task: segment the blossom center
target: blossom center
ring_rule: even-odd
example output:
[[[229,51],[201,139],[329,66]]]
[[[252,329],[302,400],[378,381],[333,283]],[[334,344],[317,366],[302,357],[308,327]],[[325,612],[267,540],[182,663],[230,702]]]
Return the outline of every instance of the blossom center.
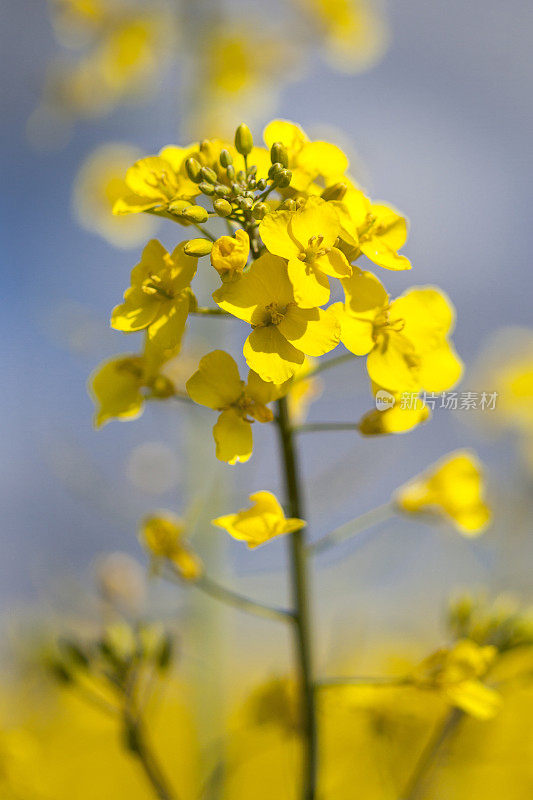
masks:
[[[298,255],[298,259],[307,263],[311,263],[320,257],[325,255],[330,252],[330,248],[323,247],[324,236],[320,235],[315,235],[310,237],[306,248],[301,251]]]

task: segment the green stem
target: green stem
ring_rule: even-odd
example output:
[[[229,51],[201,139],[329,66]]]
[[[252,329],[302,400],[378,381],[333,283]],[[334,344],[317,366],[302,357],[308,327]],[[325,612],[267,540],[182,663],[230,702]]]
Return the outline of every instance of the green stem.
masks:
[[[324,432],[333,431],[358,431],[360,426],[356,423],[342,422],[324,422],[322,423],[312,423],[299,425],[294,428],[294,433]]]
[[[130,750],[137,758],[139,763],[143,769],[148,780],[153,788],[156,795],[160,800],[177,800],[176,795],[170,786],[147,741],[142,721],[134,714],[130,710],[126,709],[124,713],[124,722],[128,745]]]
[[[212,242],[216,242],[217,241],[217,237],[210,233],[204,226],[199,223],[192,223],[194,227],[206,237],[212,241]]]
[[[293,384],[298,382],[301,380],[306,380],[315,376],[333,367],[348,361],[358,358],[351,351],[335,357],[323,360],[313,369],[308,372],[294,378],[293,379]]]
[[[285,609],[269,606],[253,600],[237,593],[220,585],[204,575],[194,585],[201,590],[212,597],[245,612],[254,614],[269,619],[280,621],[292,621],[294,617],[293,613]]]
[[[371,527],[389,519],[395,514],[395,505],[390,501],[371,510],[335,529],[308,546],[309,552],[315,554],[323,551],[352,537],[364,532]]]
[[[303,762],[302,795],[303,800],[314,800],[316,796],[317,770],[317,740],[316,707],[312,671],[312,652],[306,550],[306,535],[303,529],[289,535],[292,588],[295,618],[294,623],[296,655],[301,698],[304,757]],[[301,495],[300,478],[294,439],[290,421],[286,398],[281,398],[277,403],[277,422],[284,475],[286,499],[286,510],[290,517],[303,518],[303,507]]]
[[[214,316],[231,317],[232,315],[220,308],[202,307],[198,307],[195,309],[190,311],[189,313],[195,315],[205,315]]]
[[[440,753],[442,747],[446,741],[455,730],[465,714],[460,709],[454,708],[448,712],[443,721],[437,728],[430,738],[418,760],[405,788],[399,800],[418,800],[426,778],[430,769],[434,763],[436,758]]]

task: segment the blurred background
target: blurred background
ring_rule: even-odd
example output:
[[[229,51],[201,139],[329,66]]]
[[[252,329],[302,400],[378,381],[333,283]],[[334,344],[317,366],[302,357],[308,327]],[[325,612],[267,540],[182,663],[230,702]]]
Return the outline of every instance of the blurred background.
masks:
[[[406,0],[371,6],[356,49],[323,25],[317,3],[203,2],[142,2],[133,28],[115,28],[115,41],[104,40],[97,12],[71,18],[66,5],[33,0],[2,3],[1,221],[4,252],[3,358],[0,590],[10,642],[22,618],[88,611],[86,594],[72,587],[90,586],[91,566],[103,552],[123,551],[145,563],[136,535],[139,517],[159,507],[197,516],[193,543],[215,570],[257,595],[284,602],[284,542],[276,542],[256,556],[210,527],[206,520],[244,505],[251,490],[280,490],[275,443],[267,425],[256,431],[254,456],[245,467],[216,463],[211,435],[214,420],[207,410],[152,403],[138,422],[113,422],[95,433],[86,380],[100,360],[127,349],[123,336],[109,329],[109,311],[119,300],[151,230],[116,229],[91,197],[89,160],[100,147],[99,158],[129,163],[168,144],[225,134],[243,120],[252,126],[258,144],[264,124],[275,116],[298,121],[310,136],[336,142],[350,155],[352,173],[372,197],[390,202],[410,218],[411,230],[405,252],[413,263],[412,273],[386,273],[385,280],[393,295],[410,285],[437,284],[449,294],[457,308],[456,345],[467,367],[459,391],[504,393],[502,370],[512,359],[533,363],[530,187],[533,108],[533,7],[528,0],[450,0],[446,3]],[[421,651],[440,642],[442,612],[449,594],[463,587],[514,592],[524,604],[531,600],[532,435],[531,427],[490,411],[436,409],[431,422],[406,435],[369,439],[343,433],[302,436],[310,530],[315,537],[385,501],[396,487],[447,452],[459,447],[474,447],[486,465],[495,521],[480,540],[462,539],[445,527],[396,519],[320,558],[317,576],[320,664],[371,651],[376,642],[395,641]],[[325,374],[323,394],[310,408],[309,421],[357,421],[372,405],[362,367],[346,364]],[[230,616],[231,636],[220,649],[244,645],[256,674],[283,666],[285,647],[264,624]],[[193,321],[188,355],[197,361],[221,337],[213,322]],[[190,602],[172,588],[155,588],[155,608],[177,613]],[[181,232],[164,222],[156,234],[169,249]],[[210,675],[206,654],[198,644],[190,662]],[[121,80],[107,80],[106,58],[122,66]],[[240,331],[231,331],[223,344],[235,353]]]

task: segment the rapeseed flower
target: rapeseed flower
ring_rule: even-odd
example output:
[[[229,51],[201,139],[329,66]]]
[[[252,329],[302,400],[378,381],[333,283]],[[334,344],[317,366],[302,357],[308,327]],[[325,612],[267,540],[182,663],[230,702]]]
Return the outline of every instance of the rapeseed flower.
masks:
[[[259,232],[264,243],[270,252],[288,260],[288,275],[293,287],[295,299],[301,308],[322,306],[329,301],[330,289],[328,276],[342,278],[350,276],[353,272],[343,252],[334,246],[341,231],[339,215],[334,205],[320,198],[312,197],[302,207],[295,211],[275,211],[264,218],[259,227]]]
[[[447,455],[425,473],[415,478],[397,491],[395,501],[400,511],[410,514],[436,514],[446,517],[464,536],[476,536],[483,532],[490,522],[491,512],[485,501],[485,487],[481,464],[474,454],[465,450],[457,450]]]
[[[140,262],[131,272],[131,287],[124,293],[124,302],[114,308],[111,319],[111,327],[124,332],[132,332],[146,329],[148,340],[155,346],[163,350],[179,347],[189,312],[195,306],[195,300],[190,288],[190,283],[196,271],[197,259],[184,253],[184,242],[177,246],[171,254],[156,240],[152,240],[144,248]]]
[[[284,260],[269,253],[265,253],[253,263],[248,272],[238,281],[224,285],[213,294],[213,298],[222,309],[251,324],[253,329],[245,342],[243,352],[249,367],[265,381],[281,384],[293,376],[307,355],[319,356],[335,348],[340,339],[340,326],[333,311],[316,308],[301,308],[297,304]]]
[[[234,236],[222,236],[214,243],[211,252],[211,264],[218,272],[223,282],[231,281],[239,277],[242,273],[248,261],[250,250],[250,240],[248,234],[242,229],[237,229]]]
[[[213,520],[213,524],[225,530],[235,539],[246,542],[251,549],[263,544],[275,537],[300,530],[306,525],[306,521],[295,518],[286,518],[282,508],[275,496],[267,491],[260,491],[251,495],[249,499],[253,504],[250,508],[241,510],[236,513],[219,517]]]
[[[185,540],[186,525],[179,517],[168,511],[161,511],[145,517],[141,524],[140,531],[140,539],[155,561],[167,560],[172,563],[182,578],[187,581],[193,581],[200,577],[203,571],[203,567],[200,559],[191,549]]]
[[[213,434],[216,444],[216,457],[233,465],[238,461],[245,462],[250,458],[253,448],[253,437],[251,424],[255,421],[270,422],[273,418],[273,413],[266,405],[278,398],[283,390],[274,384],[264,382],[253,370],[249,372],[247,383],[240,379],[237,365],[232,357],[223,350],[215,350],[202,358],[197,371],[187,381],[186,388],[189,395],[195,402],[221,412],[213,430]]]
[[[350,352],[360,356],[368,354],[367,363],[368,374],[373,382],[391,393],[427,391],[436,392],[447,390],[456,383],[462,373],[462,364],[446,337],[453,327],[454,311],[449,299],[438,289],[431,287],[414,287],[391,303],[385,289],[376,276],[369,272],[354,268],[352,276],[342,280],[346,303],[332,306],[341,323],[341,340]]]

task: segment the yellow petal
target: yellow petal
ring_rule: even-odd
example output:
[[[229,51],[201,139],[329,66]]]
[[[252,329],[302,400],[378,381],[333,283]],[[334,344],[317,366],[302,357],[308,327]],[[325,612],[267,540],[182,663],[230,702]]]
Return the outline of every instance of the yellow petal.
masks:
[[[418,368],[418,374],[421,385],[426,391],[433,392],[443,392],[453,387],[459,380],[463,371],[463,364],[452,347],[448,342],[444,342],[441,346],[421,356]]]
[[[373,237],[368,241],[360,243],[360,248],[364,255],[378,265],[386,269],[397,271],[411,269],[411,262],[404,256],[398,254],[377,237]]]
[[[184,332],[190,306],[190,296],[184,293],[171,301],[167,301],[164,305],[164,313],[160,313],[159,317],[148,327],[148,339],[153,347],[163,351],[171,350],[175,351],[180,345]]]
[[[330,295],[330,287],[328,277],[319,270],[315,268],[314,264],[308,264],[297,258],[293,258],[288,263],[288,275],[294,291],[294,297],[298,305],[303,308],[313,308],[321,306],[328,302]]]
[[[265,381],[254,371],[250,369],[248,377],[246,389],[246,394],[250,396],[253,401],[265,406],[282,396],[285,391],[284,387],[273,383]]]
[[[213,293],[213,299],[222,309],[247,322],[255,321],[256,312],[270,303],[276,303],[283,307],[294,301],[293,290],[287,274],[287,267],[285,261],[269,253],[265,253],[253,263],[249,271],[237,281],[225,284]]]
[[[237,365],[233,358],[223,350],[215,350],[203,357],[200,361],[198,369],[186,383],[186,390],[193,401],[215,410],[226,408],[238,400],[244,387],[244,383],[240,378]]]
[[[373,273],[354,267],[351,277],[344,278],[341,282],[345,293],[347,311],[360,318],[372,320],[388,305],[388,295],[384,287],[379,280]]]
[[[266,491],[261,491],[249,496],[253,504],[249,509],[242,509],[237,513],[224,516],[213,520],[213,524],[224,529],[235,539],[247,542],[250,548],[254,548],[279,535],[299,530],[305,526],[305,521],[293,518],[286,519],[282,508],[274,495]]]
[[[293,345],[307,355],[312,356],[320,356],[334,349],[340,341],[340,325],[335,313],[330,310],[300,308],[296,306],[290,306],[278,327],[279,332]]]
[[[302,128],[296,124],[286,120],[274,120],[265,127],[263,134],[264,141],[269,149],[276,142],[280,142],[286,147],[290,154],[298,152],[305,143],[308,142],[308,138]]]
[[[305,250],[312,237],[319,236],[323,237],[322,247],[327,248],[332,248],[340,232],[340,223],[338,214],[333,204],[328,203],[321,198],[309,198],[305,206],[292,214],[289,220],[289,228],[292,238],[301,244],[301,250]]]
[[[283,258],[290,259],[296,256],[301,252],[302,248],[294,239],[291,235],[289,225],[291,219],[296,213],[282,210],[283,211],[276,211],[266,215],[259,226],[259,233],[263,242],[269,251],[274,254]]]
[[[369,354],[367,360],[367,370],[372,381],[393,393],[418,392],[422,387],[416,367],[415,355],[412,347],[408,341],[403,338],[401,334],[392,332],[382,336],[375,347]]]
[[[346,312],[343,303],[337,303],[330,306],[330,310],[336,315],[341,327],[341,342],[350,352],[360,356],[365,355],[371,351],[374,346],[373,327],[372,320],[361,317],[356,317]]]
[[[143,196],[132,193],[127,193],[116,200],[113,206],[112,213],[117,216],[120,216],[134,213],[138,213],[156,208],[156,207],[162,203],[160,198],[154,199],[147,198]]]
[[[453,328],[455,313],[453,305],[445,293],[434,287],[413,287],[391,303],[391,318],[400,318],[405,322],[402,332],[415,346],[418,352],[423,352],[431,350],[441,345],[446,336]]]
[[[155,198],[153,199],[164,201],[172,195],[172,188],[176,185],[175,173],[168,161],[158,156],[150,156],[136,162],[126,173],[125,180],[128,186],[133,193],[144,197],[148,199]],[[161,186],[164,185],[170,186],[167,194],[163,193]]]
[[[498,692],[484,685],[481,681],[475,680],[463,681],[456,686],[447,687],[446,693],[451,703],[477,719],[484,720],[492,719],[498,712],[502,705],[502,697]]]
[[[132,332],[144,329],[150,325],[159,314],[162,305],[160,296],[154,295],[148,295],[136,287],[131,287],[124,293],[124,302],[113,309],[111,319],[111,328],[125,332]]]
[[[245,420],[235,408],[228,408],[221,413],[213,429],[213,433],[216,445],[216,458],[233,465],[239,461],[243,463],[249,459],[252,453],[253,445],[252,425]]]
[[[304,145],[298,156],[298,167],[313,175],[318,175],[338,177],[342,176],[348,168],[349,164],[347,157],[340,148],[333,144],[321,141],[315,141]]]
[[[242,273],[248,261],[250,249],[250,242],[248,234],[244,230],[240,229],[236,231],[234,236],[222,236],[214,243],[211,252],[211,264],[218,271],[222,278],[232,279],[233,277]]]
[[[382,241],[388,245],[388,247],[396,251],[400,249],[406,243],[408,232],[407,220],[393,209],[385,205],[379,204],[372,204],[369,211],[377,218],[374,224],[378,226],[380,231],[379,236]]]
[[[100,427],[112,419],[131,419],[139,416],[142,412],[144,401],[141,391],[142,383],[142,358],[135,356],[120,356],[105,362],[91,375],[89,387],[94,401],[97,407],[94,421],[95,427]]]
[[[184,249],[187,242],[183,241],[173,251],[171,255],[172,267],[172,274],[171,283],[173,291],[176,294],[189,287],[192,280],[196,272],[198,263],[198,258],[186,254]]]
[[[304,354],[287,341],[285,337],[281,334],[276,326],[268,326],[254,329],[244,344],[243,353],[249,367],[259,375],[264,381],[282,384],[291,377],[304,360]]]
[[[346,257],[342,251],[337,248],[332,248],[329,253],[315,260],[315,264],[319,269],[327,275],[341,279],[349,277],[353,274],[352,267],[350,266]]]

